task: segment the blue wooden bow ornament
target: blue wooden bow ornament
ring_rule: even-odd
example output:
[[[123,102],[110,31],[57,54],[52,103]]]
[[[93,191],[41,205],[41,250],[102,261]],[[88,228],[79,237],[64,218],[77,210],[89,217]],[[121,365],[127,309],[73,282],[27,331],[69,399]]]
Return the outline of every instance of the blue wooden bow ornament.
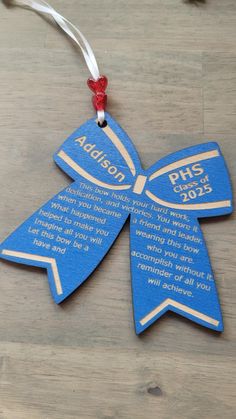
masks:
[[[110,116],[106,114],[107,125],[101,128],[95,119],[89,120],[70,136],[54,156],[55,162],[69,175],[73,178],[74,182],[47,202],[10,235],[1,245],[1,257],[16,262],[46,268],[52,295],[56,303],[60,303],[85,281],[104,257],[121,230],[126,220],[130,215],[130,245],[134,315],[136,332],[140,333],[169,309],[209,328],[222,331],[223,327],[221,312],[215,284],[207,250],[199,224],[198,218],[232,213],[231,190],[228,172],[218,145],[213,142],[197,145],[177,152],[160,160],[147,170],[143,170],[137,153],[129,137]]]

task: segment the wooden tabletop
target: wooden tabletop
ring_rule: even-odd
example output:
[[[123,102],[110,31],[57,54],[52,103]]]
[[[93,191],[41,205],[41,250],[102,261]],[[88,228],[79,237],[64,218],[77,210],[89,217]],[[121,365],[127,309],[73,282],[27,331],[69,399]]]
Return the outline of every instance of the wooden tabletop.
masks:
[[[236,280],[236,248],[235,215],[205,220],[201,223],[211,259],[222,306],[225,330],[222,334],[210,331],[172,313],[167,314],[139,337],[135,335],[132,314],[129,256],[129,228],[128,223],[105,259],[89,280],[64,303],[58,307],[52,300],[45,271],[5,262],[0,263],[0,419],[7,419],[216,419],[235,418],[235,353],[236,317],[235,302]],[[234,0],[212,0],[189,2],[178,0],[66,0],[51,0],[52,5],[82,30],[92,44],[102,71],[109,77],[109,111],[127,131],[136,145],[145,168],[169,153],[208,140],[216,140],[224,153],[234,185],[236,181],[236,4]],[[52,154],[73,130],[93,115],[91,95],[86,85],[88,72],[80,53],[56,27],[34,13],[20,8],[6,8],[0,3],[0,78],[1,194],[0,231],[2,240],[19,224],[70,181],[53,163]]]

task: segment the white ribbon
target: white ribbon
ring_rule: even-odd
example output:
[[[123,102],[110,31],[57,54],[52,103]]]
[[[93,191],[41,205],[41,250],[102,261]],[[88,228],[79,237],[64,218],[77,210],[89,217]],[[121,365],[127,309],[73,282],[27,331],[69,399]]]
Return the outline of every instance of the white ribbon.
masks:
[[[46,2],[47,1],[41,0],[37,1],[31,0],[6,0],[5,3],[12,5],[25,6],[40,13],[45,14],[51,16],[64,32],[78,45],[81,50],[89,70],[94,80],[97,80],[100,76],[98,65],[94,54],[92,49],[89,43],[80,30],[67,19],[61,15]],[[105,117],[104,111],[97,111],[99,124],[103,124]]]

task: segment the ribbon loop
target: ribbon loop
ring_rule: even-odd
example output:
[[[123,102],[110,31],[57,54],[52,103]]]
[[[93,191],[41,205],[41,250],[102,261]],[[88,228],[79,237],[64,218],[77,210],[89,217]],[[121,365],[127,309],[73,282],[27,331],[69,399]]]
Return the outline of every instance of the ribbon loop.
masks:
[[[149,170],[148,183],[145,193],[148,197],[157,204],[173,209],[187,211],[194,211],[196,217],[201,217],[217,215],[222,215],[231,212],[231,189],[228,175],[224,160],[218,145],[213,142],[203,144],[194,146],[176,153],[165,158],[158,162]]]
[[[26,7],[31,9],[37,12],[42,14],[49,15],[66,34],[77,44],[80,49],[82,53],[88,68],[95,82],[101,78],[100,73],[98,65],[93,51],[89,43],[83,34],[78,27],[73,24],[67,19],[56,11],[50,4],[43,0],[9,0],[5,2],[8,5],[13,5]],[[106,109],[101,109],[101,106],[96,108],[99,122],[101,124],[103,124],[105,117],[104,110]]]

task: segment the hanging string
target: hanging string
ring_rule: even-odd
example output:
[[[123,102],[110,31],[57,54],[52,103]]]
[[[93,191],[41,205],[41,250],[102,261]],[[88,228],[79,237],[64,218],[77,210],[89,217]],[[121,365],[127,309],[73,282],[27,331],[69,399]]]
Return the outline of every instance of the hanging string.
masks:
[[[13,5],[26,7],[43,14],[48,15],[54,19],[54,20],[59,26],[79,47],[83,55],[88,68],[92,76],[92,81],[96,83],[91,88],[91,79],[88,80],[88,84],[90,88],[96,94],[93,98],[93,103],[98,115],[98,121],[100,125],[103,125],[105,118],[105,113],[104,113],[107,97],[105,93],[105,89],[107,85],[107,80],[105,76],[101,76],[99,70],[97,62],[95,56],[91,47],[89,43],[78,27],[74,25],[67,19],[61,15],[50,5],[46,1],[42,0],[34,1],[36,0],[3,0],[8,5]]]

